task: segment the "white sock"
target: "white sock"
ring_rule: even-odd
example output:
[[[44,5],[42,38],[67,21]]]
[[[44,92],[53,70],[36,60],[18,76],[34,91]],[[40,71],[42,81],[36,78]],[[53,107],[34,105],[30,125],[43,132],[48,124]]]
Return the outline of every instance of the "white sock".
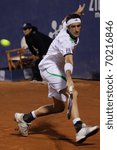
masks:
[[[73,119],[73,123],[75,126],[76,122],[81,121],[82,120],[78,117],[78,118]]]
[[[37,118],[34,111],[31,112],[33,117],[36,118]]]

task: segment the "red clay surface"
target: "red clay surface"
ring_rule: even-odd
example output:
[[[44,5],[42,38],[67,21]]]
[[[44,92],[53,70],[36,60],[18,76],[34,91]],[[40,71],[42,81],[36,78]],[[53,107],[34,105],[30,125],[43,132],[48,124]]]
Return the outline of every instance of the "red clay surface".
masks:
[[[32,123],[29,136],[27,137],[23,137],[18,133],[16,124],[14,121],[14,112],[22,112],[26,113],[31,111],[44,104],[51,103],[51,100],[48,100],[47,95],[47,85],[38,84],[34,83],[30,83],[30,81],[23,81],[21,82],[0,82],[0,150],[100,150],[100,134],[99,132],[95,135],[89,138],[80,146],[75,144],[75,131],[72,124],[72,120],[69,121],[66,116],[66,110],[62,113],[39,118]],[[100,81],[95,81],[75,80],[76,84],[79,94],[79,108],[81,117],[84,122],[90,125],[100,125],[100,116],[99,112],[100,106],[100,93],[99,95],[100,89]]]

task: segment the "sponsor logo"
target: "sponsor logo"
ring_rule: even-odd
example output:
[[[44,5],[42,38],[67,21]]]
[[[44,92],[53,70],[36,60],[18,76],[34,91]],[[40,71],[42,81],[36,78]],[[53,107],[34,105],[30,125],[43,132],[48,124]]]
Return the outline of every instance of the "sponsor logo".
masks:
[[[58,25],[56,20],[52,20],[51,25],[51,26],[53,30],[53,32],[49,32],[49,37],[53,38],[53,39],[57,36],[60,31],[62,27],[62,25]]]
[[[100,16],[100,0],[90,0],[89,7],[89,11],[94,12],[94,14],[95,18],[99,18]]]

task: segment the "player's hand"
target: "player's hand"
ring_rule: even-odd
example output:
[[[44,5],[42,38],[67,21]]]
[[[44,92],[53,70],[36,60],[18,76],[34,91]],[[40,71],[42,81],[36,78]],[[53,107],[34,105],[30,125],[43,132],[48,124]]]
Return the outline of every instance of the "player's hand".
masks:
[[[83,15],[84,14],[85,4],[85,2],[82,6],[81,3],[75,13],[79,15]]]
[[[72,80],[68,80],[66,85],[67,87],[68,92],[69,94],[69,90],[72,86],[72,89],[74,89],[74,82]]]

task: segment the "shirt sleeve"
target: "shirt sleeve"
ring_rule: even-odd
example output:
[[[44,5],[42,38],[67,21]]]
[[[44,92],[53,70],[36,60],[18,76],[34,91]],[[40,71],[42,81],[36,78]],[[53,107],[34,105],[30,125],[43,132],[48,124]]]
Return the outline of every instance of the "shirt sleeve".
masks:
[[[70,39],[63,38],[63,40],[60,40],[59,43],[59,50],[63,56],[65,56],[69,54],[73,54],[73,51],[74,47],[71,41],[70,40]]]

